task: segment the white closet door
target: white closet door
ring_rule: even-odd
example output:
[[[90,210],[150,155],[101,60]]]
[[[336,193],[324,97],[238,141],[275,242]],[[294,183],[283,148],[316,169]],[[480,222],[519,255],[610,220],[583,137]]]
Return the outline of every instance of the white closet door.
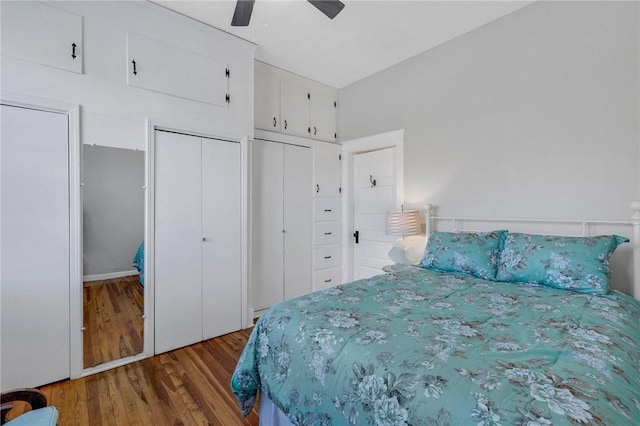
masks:
[[[254,310],[258,311],[269,307],[283,300],[283,202],[283,144],[256,140],[252,146],[252,295],[252,301]]]
[[[1,154],[1,273],[0,282],[1,304],[1,331],[0,374],[2,391],[19,387],[33,387],[67,378],[70,374],[69,323],[70,247],[69,242],[68,115],[2,105]]]
[[[284,145],[284,236],[284,300],[311,292],[311,228],[312,156],[310,148],[288,145]]]
[[[155,158],[155,352],[160,353],[197,342],[202,339],[202,276],[201,165],[201,138],[173,133],[156,131]]]
[[[282,133],[304,137],[309,137],[309,92],[306,87],[293,82],[282,80],[280,88],[281,92],[281,129]]]
[[[241,159],[240,144],[203,138],[202,143],[202,269],[202,283],[203,340],[242,329],[241,294],[242,275],[241,212]]]

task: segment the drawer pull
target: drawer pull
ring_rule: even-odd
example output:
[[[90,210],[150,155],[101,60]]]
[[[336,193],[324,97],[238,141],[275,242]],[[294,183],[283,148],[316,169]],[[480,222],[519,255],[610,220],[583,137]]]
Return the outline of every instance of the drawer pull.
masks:
[[[324,212],[330,212],[333,210],[331,209],[324,209]]]
[[[331,279],[328,279],[323,281],[326,283],[328,283],[332,281]]]
[[[333,256],[324,256],[325,259],[329,259]]]
[[[330,232],[325,232],[324,235],[332,235],[332,233]]]

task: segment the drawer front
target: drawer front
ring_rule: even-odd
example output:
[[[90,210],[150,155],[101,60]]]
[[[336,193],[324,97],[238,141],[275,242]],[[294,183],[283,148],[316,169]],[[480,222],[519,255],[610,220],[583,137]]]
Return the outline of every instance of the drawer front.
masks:
[[[314,245],[319,245],[340,244],[340,222],[319,222],[314,224]]]
[[[332,268],[320,270],[314,272],[314,291],[317,291],[332,287],[341,284],[340,280],[341,272],[340,267],[336,267]]]
[[[314,221],[339,221],[341,217],[341,198],[318,198],[314,200],[315,209]]]
[[[314,249],[314,268],[319,269],[333,267],[340,265],[340,245],[332,245],[330,246],[319,246]]]

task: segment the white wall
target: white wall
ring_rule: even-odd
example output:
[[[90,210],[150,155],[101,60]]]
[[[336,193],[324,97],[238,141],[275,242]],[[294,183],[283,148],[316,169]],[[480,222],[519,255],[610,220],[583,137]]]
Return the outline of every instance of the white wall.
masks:
[[[105,2],[86,1],[70,2],[55,1],[47,3],[83,17],[83,50],[84,74],[77,74],[8,57],[2,55],[2,90],[10,92],[81,104],[81,138],[83,143],[130,148],[145,149],[145,116],[196,127],[219,130],[219,135],[241,137],[253,134],[253,45],[247,42],[146,1],[128,2],[121,1]],[[129,66],[126,53],[126,32],[129,31],[229,63],[231,71],[229,86],[231,101],[229,107],[220,107],[127,86],[126,79]]]
[[[96,275],[129,271],[133,271],[132,262],[139,244],[144,238],[144,152],[117,148],[84,145],[83,155],[83,275]]]
[[[428,202],[437,206],[440,215],[463,215],[607,219],[626,220],[631,214],[629,203],[640,198],[639,69],[639,2],[548,2],[536,3],[364,80],[339,90],[339,137],[343,141],[405,127],[405,204],[410,207],[422,207]]]

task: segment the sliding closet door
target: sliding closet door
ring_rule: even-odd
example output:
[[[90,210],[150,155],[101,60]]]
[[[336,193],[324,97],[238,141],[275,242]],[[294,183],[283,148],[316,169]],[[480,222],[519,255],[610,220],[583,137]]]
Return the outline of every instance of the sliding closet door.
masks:
[[[37,386],[67,378],[70,374],[69,327],[70,244],[68,162],[68,115],[2,105],[1,162],[1,273],[0,280],[1,304],[0,308],[1,332],[0,376],[2,392],[12,388]]]
[[[284,236],[283,221],[283,181],[284,177],[283,164],[283,144],[263,141],[256,141],[252,146],[252,258],[252,301],[254,310],[258,311],[269,307],[283,301],[283,240]]]
[[[207,339],[242,329],[241,294],[242,273],[241,215],[241,155],[239,143],[202,138],[202,305],[203,339]]]
[[[201,143],[201,138],[179,134],[156,131],[155,146],[155,352],[160,353],[200,341],[202,337],[202,275],[202,266]]]
[[[312,156],[310,148],[291,145],[284,145],[284,196],[283,200],[284,212],[283,220],[284,224],[284,300],[311,293],[311,230]]]

